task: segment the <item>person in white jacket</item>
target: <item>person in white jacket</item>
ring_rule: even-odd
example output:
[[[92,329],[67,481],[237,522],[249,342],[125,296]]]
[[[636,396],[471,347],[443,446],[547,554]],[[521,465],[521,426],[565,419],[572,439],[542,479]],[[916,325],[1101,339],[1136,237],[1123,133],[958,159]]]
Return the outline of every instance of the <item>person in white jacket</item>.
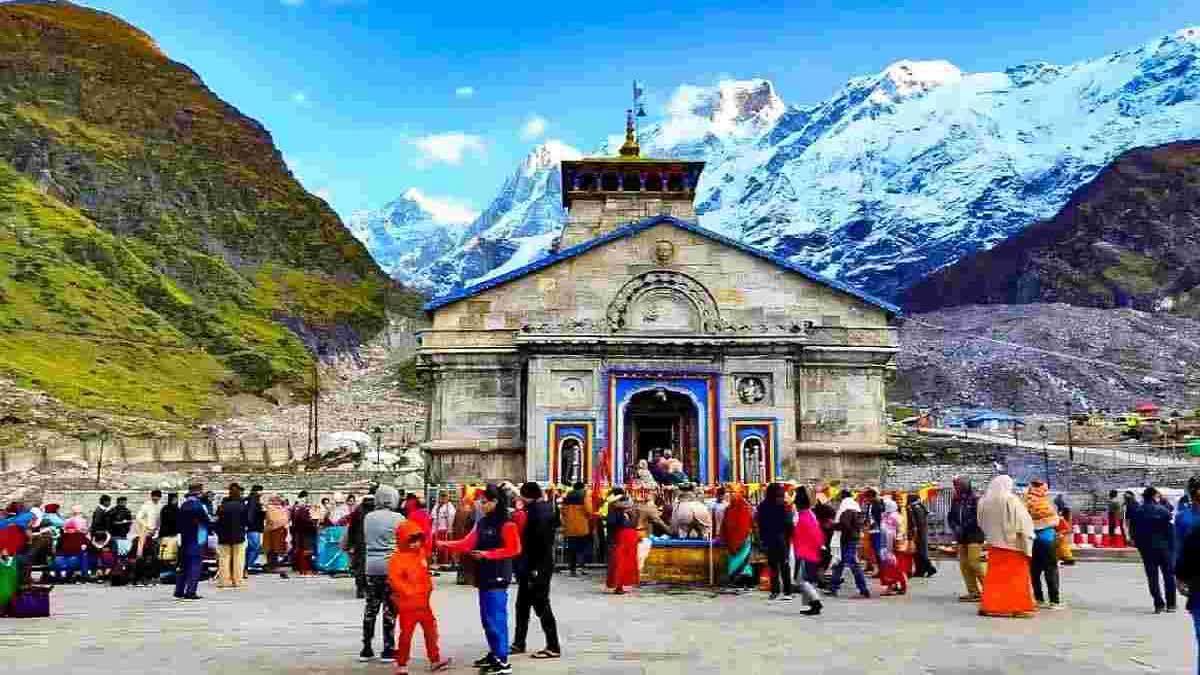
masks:
[[[136,550],[139,558],[147,542],[157,539],[162,507],[162,494],[161,490],[156,489],[151,492],[148,500],[140,507],[135,519]]]

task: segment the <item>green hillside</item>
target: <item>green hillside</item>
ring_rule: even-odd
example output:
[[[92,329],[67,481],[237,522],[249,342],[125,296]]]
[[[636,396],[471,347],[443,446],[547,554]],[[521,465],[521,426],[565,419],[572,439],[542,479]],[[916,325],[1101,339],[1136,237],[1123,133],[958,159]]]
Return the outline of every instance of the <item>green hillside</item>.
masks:
[[[221,394],[261,391],[279,383],[301,384],[314,350],[325,355],[353,348],[383,327],[387,278],[324,202],[305,191],[291,174],[264,127],[216,97],[188,67],[169,60],[145,34],[107,14],[64,3],[0,4],[0,373],[78,405],[166,419],[203,417],[219,410]],[[410,292],[392,291],[392,300],[414,306]]]

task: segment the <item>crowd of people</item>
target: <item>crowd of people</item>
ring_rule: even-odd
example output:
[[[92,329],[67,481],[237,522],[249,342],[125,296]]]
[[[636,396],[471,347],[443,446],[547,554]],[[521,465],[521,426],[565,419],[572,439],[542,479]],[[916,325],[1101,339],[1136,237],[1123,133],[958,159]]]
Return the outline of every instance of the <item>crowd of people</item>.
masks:
[[[788,602],[798,592],[810,616],[820,615],[826,599],[839,597],[849,570],[858,599],[908,594],[911,580],[937,574],[930,555],[930,512],[919,494],[866,488],[852,492],[773,482],[754,505],[744,485],[725,486],[708,497],[687,482],[664,489],[638,485],[600,490],[578,483],[562,494],[531,482],[519,488],[507,482],[465,491],[456,505],[444,491],[431,512],[417,494],[404,496],[392,486],[373,486],[362,500],[340,494],[313,504],[302,490],[292,502],[253,486],[246,496],[235,482],[221,499],[193,484],[182,498],[154,490],[134,515],[123,498],[101,497],[89,520],[77,504],[65,515],[55,503],[31,508],[11,503],[0,521],[0,562],[27,571],[41,564],[52,582],[99,581],[115,584],[174,579],[175,598],[194,601],[208,560],[215,560],[217,587],[244,588],[247,572],[270,571],[308,575],[331,570],[320,563],[322,542],[334,542],[347,561],[341,570],[354,575],[357,596],[363,599],[361,660],[375,660],[374,641],[382,614],[380,661],[394,661],[398,675],[407,673],[414,630],[421,626],[431,669],[445,669],[431,597],[438,564],[455,563],[459,582],[476,586],[486,652],[474,665],[488,675],[512,673],[511,655],[528,653],[533,659],[557,659],[563,654],[550,596],[560,528],[570,575],[585,573],[592,556],[607,561],[606,587],[619,596],[638,586],[649,554],[660,536],[705,539],[726,549],[725,583],[740,588],[766,583],[769,601]],[[1070,508],[1061,495],[1052,500],[1047,484],[1035,479],[1019,494],[1010,475],[997,475],[980,498],[966,478],[957,478],[946,522],[952,533],[965,592],[959,600],[978,604],[980,616],[1031,617],[1040,609],[1062,609],[1060,565],[1072,564]],[[1139,501],[1111,494],[1110,519],[1119,519],[1141,555],[1155,613],[1176,612],[1178,593],[1185,594],[1200,637],[1200,610],[1188,595],[1200,578],[1200,477],[1195,477],[1176,507],[1150,486]],[[538,617],[546,647],[527,651],[531,616]],[[510,642],[507,593],[516,582],[515,625]]]

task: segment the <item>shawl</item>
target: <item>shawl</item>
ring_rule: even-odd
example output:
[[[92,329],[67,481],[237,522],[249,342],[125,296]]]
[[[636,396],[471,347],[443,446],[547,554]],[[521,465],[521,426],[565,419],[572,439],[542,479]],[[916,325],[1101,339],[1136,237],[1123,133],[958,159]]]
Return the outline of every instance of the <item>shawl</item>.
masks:
[[[1033,520],[1021,500],[1013,492],[1013,479],[1007,475],[998,475],[992,481],[984,497],[978,503],[978,520],[988,542],[993,547],[1006,549],[1021,553],[1028,557],[1032,555],[1032,546],[1034,533]]]
[[[1059,519],[1057,513],[1049,498],[1048,487],[1044,484],[1031,484],[1025,493],[1025,505],[1034,523],[1035,531],[1057,526]]]
[[[845,511],[857,511],[861,512],[861,507],[858,502],[851,497],[847,497],[841,501],[834,518],[834,522],[840,522],[842,516]]]
[[[792,541],[794,554],[798,558],[807,562],[818,563],[821,559],[821,550],[825,544],[825,536],[812,509],[803,509],[798,512]]]
[[[272,499],[265,510],[266,524],[268,530],[274,530],[287,527],[289,518],[287,512],[276,499]]]
[[[738,552],[749,537],[753,527],[753,514],[752,507],[741,494],[736,494],[725,509],[722,518],[722,525],[720,536],[725,543],[728,550],[732,553]]]

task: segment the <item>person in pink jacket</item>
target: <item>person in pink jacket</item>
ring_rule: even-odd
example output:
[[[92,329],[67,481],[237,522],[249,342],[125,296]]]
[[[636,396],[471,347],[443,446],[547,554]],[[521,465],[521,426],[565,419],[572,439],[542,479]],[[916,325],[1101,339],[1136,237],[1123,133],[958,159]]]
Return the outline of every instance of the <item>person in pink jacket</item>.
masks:
[[[800,487],[795,492],[795,503],[796,521],[792,539],[793,552],[796,562],[795,570],[796,586],[808,607],[802,614],[813,616],[819,615],[822,609],[822,605],[814,585],[817,581],[817,577],[822,556],[821,552],[825,542],[824,534],[812,510],[810,497],[806,488]]]

